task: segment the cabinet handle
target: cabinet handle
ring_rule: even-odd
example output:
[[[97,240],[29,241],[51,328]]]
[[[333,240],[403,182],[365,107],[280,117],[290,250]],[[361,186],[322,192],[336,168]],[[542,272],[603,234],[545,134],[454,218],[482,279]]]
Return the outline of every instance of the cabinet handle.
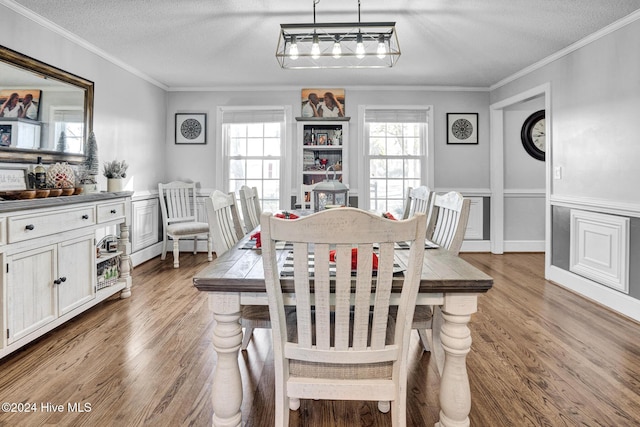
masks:
[[[82,214],[82,219],[86,220],[89,219],[89,215],[88,214],[84,214],[83,216]]]
[[[62,282],[65,282],[67,280],[66,277],[65,278],[64,276],[60,278],[61,283]]]
[[[54,284],[59,285],[61,284],[61,280],[60,279],[56,279],[55,281],[54,279]]]
[[[27,224],[25,227],[26,230],[34,230],[34,228],[35,228],[33,224]]]
[[[109,212],[112,214],[116,214],[117,213],[116,209],[113,209]]]

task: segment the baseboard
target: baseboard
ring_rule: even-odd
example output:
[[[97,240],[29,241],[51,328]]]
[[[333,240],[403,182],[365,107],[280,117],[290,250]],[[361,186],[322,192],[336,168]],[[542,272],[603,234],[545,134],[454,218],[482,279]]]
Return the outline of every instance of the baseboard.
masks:
[[[640,300],[634,298],[620,292],[612,289],[570,272],[554,266],[550,266],[547,279],[552,281],[583,296],[634,320],[640,322]]]
[[[157,256],[161,255],[162,249],[162,242],[160,242],[155,244],[131,254],[130,258],[132,262],[133,267],[141,264]]]
[[[545,252],[545,240],[537,241],[526,241],[508,240],[504,240],[504,252]]]
[[[464,240],[460,252],[490,252],[490,241],[480,240]]]

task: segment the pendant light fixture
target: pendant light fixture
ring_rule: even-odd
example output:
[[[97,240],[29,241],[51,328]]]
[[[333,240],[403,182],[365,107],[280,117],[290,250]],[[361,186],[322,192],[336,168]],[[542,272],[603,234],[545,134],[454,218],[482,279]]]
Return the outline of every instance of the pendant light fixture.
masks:
[[[361,22],[360,15],[361,4],[358,0],[358,22],[330,23],[323,24],[316,22],[316,5],[321,0],[313,0],[313,23],[289,24],[282,24],[276,53],[276,57],[281,67],[287,69],[340,68],[388,68],[394,66],[400,55],[400,50],[395,26],[395,22]]]

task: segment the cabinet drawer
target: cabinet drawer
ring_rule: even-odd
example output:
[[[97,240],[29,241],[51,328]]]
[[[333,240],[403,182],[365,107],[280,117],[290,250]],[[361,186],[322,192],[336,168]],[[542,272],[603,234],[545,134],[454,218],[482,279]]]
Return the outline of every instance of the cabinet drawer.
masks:
[[[8,218],[8,242],[12,243],[59,233],[84,227],[94,225],[95,223],[95,207],[91,206],[48,213],[38,213],[27,215],[20,215]]]
[[[97,207],[98,211],[97,220],[98,223],[101,223],[125,217],[125,202],[118,202],[116,203],[102,204]]]

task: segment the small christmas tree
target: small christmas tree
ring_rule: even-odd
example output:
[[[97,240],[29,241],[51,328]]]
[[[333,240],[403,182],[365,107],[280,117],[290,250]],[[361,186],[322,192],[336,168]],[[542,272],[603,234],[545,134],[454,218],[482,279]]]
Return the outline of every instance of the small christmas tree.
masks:
[[[83,175],[82,182],[88,184],[96,184],[97,182],[96,177],[99,173],[98,150],[97,144],[94,132],[90,132],[90,133],[86,143],[84,152],[86,157],[83,166],[84,170]]]
[[[66,135],[64,131],[62,131],[59,138],[56,149],[59,152],[65,152],[66,150],[67,145],[66,142]]]

